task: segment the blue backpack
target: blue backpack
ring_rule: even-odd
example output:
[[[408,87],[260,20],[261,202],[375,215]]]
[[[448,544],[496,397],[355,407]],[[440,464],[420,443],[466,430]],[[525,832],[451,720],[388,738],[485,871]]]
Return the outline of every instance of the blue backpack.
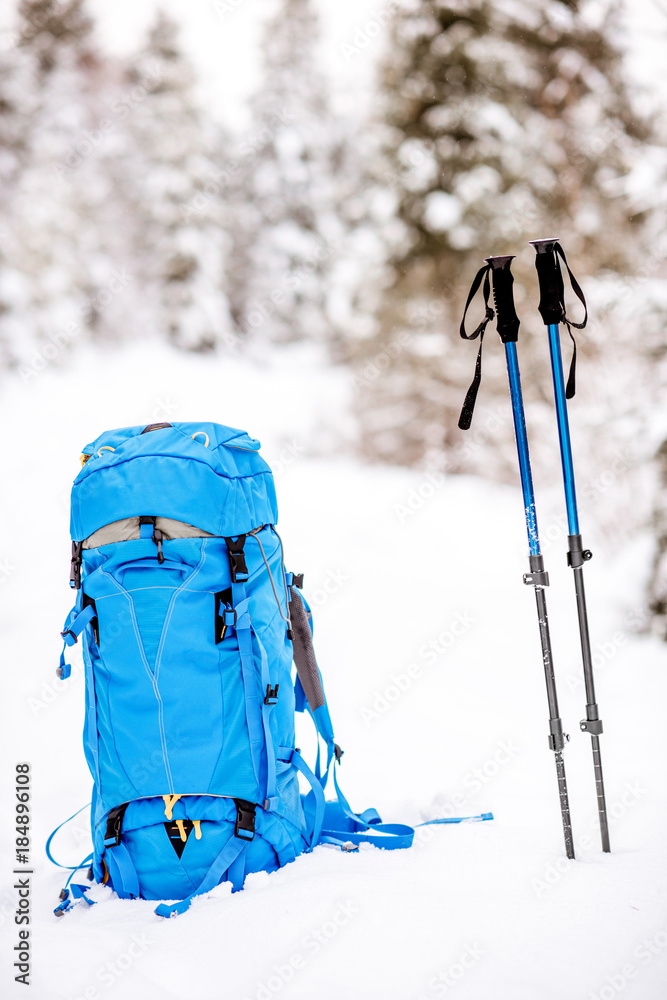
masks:
[[[110,886],[121,897],[178,901],[156,907],[159,916],[174,916],[187,909],[192,898],[227,880],[239,891],[248,873],[276,870],[322,842],[353,850],[362,840],[386,848],[410,847],[415,832],[410,826],[383,824],[374,809],[355,815],[338,787],[335,771],[343,753],[335,742],[321,676],[313,650],[310,608],[301,593],[302,577],[285,572],[272,474],[258,452],[259,443],[243,431],[215,424],[164,423],[107,431],[84,449],[81,469],[73,484],[71,507],[72,558],[70,584],[77,596],[62,633],[65,644],[57,672],[64,682],[72,673],[64,651],[80,640],[85,668],[84,750],[93,781],[91,809],[92,853],[72,870],[55,913],[60,916],[79,898],[93,904],[86,894],[90,886],[72,882],[74,873],[89,864],[88,878]],[[326,763],[310,769],[295,746],[294,711],[308,711],[326,748]],[[333,764],[336,799],[327,803],[324,791]],[[300,793],[299,774],[311,785],[308,794]]]

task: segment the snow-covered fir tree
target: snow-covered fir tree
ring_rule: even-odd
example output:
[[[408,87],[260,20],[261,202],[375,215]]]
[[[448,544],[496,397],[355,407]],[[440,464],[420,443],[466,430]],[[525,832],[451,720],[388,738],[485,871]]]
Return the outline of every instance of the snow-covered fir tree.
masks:
[[[0,218],[0,358],[3,368],[11,365],[17,356],[12,343],[21,326],[21,305],[24,295],[20,273],[16,268],[15,254],[17,243],[16,235],[12,232],[19,223],[12,211],[30,153],[30,142],[26,122],[32,118],[35,95],[30,65],[22,52],[10,46],[0,52],[0,203],[2,207]]]
[[[634,112],[624,82],[615,3],[590,3],[585,0],[412,0],[396,14],[388,53],[382,68],[382,114],[386,145],[377,175],[394,195],[396,231],[389,236],[385,288],[376,305],[376,334],[358,345],[357,380],[368,455],[411,463],[429,462],[503,477],[513,468],[511,421],[497,407],[507,396],[502,352],[487,333],[483,390],[476,419],[477,439],[462,440],[456,425],[478,348],[459,340],[458,328],[468,288],[485,255],[515,252],[516,301],[523,320],[520,354],[532,377],[525,386],[527,398],[548,399],[550,387],[544,335],[536,309],[537,299],[533,255],[528,239],[559,235],[573,261],[588,274],[627,272],[636,253],[642,218],[625,195],[624,185],[636,143],[648,133]],[[479,447],[484,436],[511,447]],[[469,322],[472,329],[484,313],[479,303]],[[585,356],[587,335],[579,338]]]
[[[125,76],[128,93],[136,97],[125,121],[125,148],[121,158],[138,225],[134,231],[139,272],[138,277],[144,287],[149,313],[147,320],[159,335],[165,335],[176,345],[195,350],[209,350],[231,339],[231,322],[223,288],[228,242],[224,227],[223,203],[217,186],[210,183],[217,172],[216,151],[222,146],[218,127],[205,118],[195,99],[193,69],[181,50],[176,23],[160,12],[145,46]]]
[[[2,128],[21,136],[6,162],[11,174],[12,197],[5,202],[3,216],[6,237],[1,249],[6,261],[1,280],[3,308],[2,339],[7,362],[16,366],[27,382],[48,364],[62,360],[73,345],[91,335],[103,336],[127,326],[121,304],[128,305],[127,288],[130,282],[121,213],[113,179],[105,160],[117,120],[111,105],[117,63],[101,54],[81,0],[64,2],[26,0],[20,5],[19,47],[5,56],[10,62],[2,90],[14,84],[15,101],[7,104]],[[20,97],[16,97],[16,81],[21,81]],[[14,168],[9,162],[15,156]]]
[[[194,101],[192,69],[178,47],[175,24],[160,15],[142,52],[125,61],[104,54],[98,46],[83,1],[25,0],[20,9],[20,45],[0,56],[0,132],[4,143],[0,160],[0,186],[4,195],[0,245],[0,341],[5,359],[28,381],[48,364],[64,360],[72,346],[91,337],[108,340],[153,332],[191,349],[209,348],[231,338],[231,326],[223,289],[225,237],[220,198],[203,190],[213,170],[212,153],[220,144],[220,127],[205,120]]]
[[[329,302],[330,278],[342,254],[347,228],[344,205],[349,195],[352,176],[350,129],[333,115],[328,98],[329,84],[321,71],[319,24],[312,0],[282,0],[265,26],[263,44],[263,80],[252,102],[253,127],[241,144],[235,161],[231,194],[236,209],[233,230],[234,249],[229,272],[229,293],[233,316],[241,332],[284,342],[303,338],[330,341],[337,336]]]
[[[92,21],[84,6],[84,0],[20,0],[19,6],[20,28],[20,45],[29,49],[37,57],[39,69],[44,79],[58,66],[62,58],[63,46],[79,46],[80,55],[94,56],[91,44]]]

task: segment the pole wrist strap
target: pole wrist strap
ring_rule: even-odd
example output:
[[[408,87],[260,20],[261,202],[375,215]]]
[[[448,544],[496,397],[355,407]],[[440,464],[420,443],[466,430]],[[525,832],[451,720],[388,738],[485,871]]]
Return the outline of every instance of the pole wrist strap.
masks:
[[[458,423],[459,428],[463,430],[469,429],[471,423],[478,391],[481,383],[482,368],[481,364],[484,333],[488,324],[494,317],[494,311],[489,305],[489,299],[491,290],[489,274],[491,270],[491,264],[485,264],[477,273],[470,288],[459,330],[461,338],[472,341],[480,337],[480,343],[475,366],[474,376],[466,395]],[[466,333],[465,322],[467,311],[484,278],[483,293],[485,308],[485,317],[471,334]]]

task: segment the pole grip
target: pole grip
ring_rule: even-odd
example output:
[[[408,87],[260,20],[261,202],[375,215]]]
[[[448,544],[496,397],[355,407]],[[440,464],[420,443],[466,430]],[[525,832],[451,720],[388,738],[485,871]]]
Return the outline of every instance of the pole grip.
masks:
[[[565,316],[564,301],[564,283],[556,252],[556,248],[559,244],[558,238],[530,241],[536,251],[536,257],[535,261],[539,284],[540,294],[540,300],[538,308],[545,325],[558,324],[563,321]]]
[[[504,344],[517,341],[520,322],[515,309],[513,291],[514,278],[511,272],[511,263],[514,258],[514,255],[485,258],[485,262],[491,266],[492,284],[496,316],[497,330],[501,340]]]

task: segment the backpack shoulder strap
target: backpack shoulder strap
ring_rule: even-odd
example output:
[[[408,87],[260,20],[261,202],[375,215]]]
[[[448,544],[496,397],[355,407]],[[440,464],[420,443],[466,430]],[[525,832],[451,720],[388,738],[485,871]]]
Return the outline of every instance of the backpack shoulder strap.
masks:
[[[327,745],[327,765],[324,773],[320,778],[318,766],[314,775],[296,751],[290,759],[311,784],[310,805],[311,820],[310,841],[312,848],[319,843],[328,843],[340,846],[347,850],[357,848],[349,846],[364,842],[388,849],[407,848],[413,843],[414,828],[400,824],[383,824],[374,808],[360,814],[353,813],[339,785],[335,765],[340,763],[342,752],[335,741],[321,676],[314,651],[310,610],[295,583],[293,575],[288,575],[290,602],[289,607],[293,637],[294,657],[299,683],[318,733]],[[334,783],[337,801],[325,802],[324,792],[332,762]]]
[[[342,752],[335,742],[332,724],[323,687],[322,677],[316,659],[313,643],[310,609],[295,583],[293,574],[288,574],[289,611],[293,636],[294,661],[300,686],[306,699],[309,711],[319,734],[327,745],[330,760],[333,755],[339,760]]]

